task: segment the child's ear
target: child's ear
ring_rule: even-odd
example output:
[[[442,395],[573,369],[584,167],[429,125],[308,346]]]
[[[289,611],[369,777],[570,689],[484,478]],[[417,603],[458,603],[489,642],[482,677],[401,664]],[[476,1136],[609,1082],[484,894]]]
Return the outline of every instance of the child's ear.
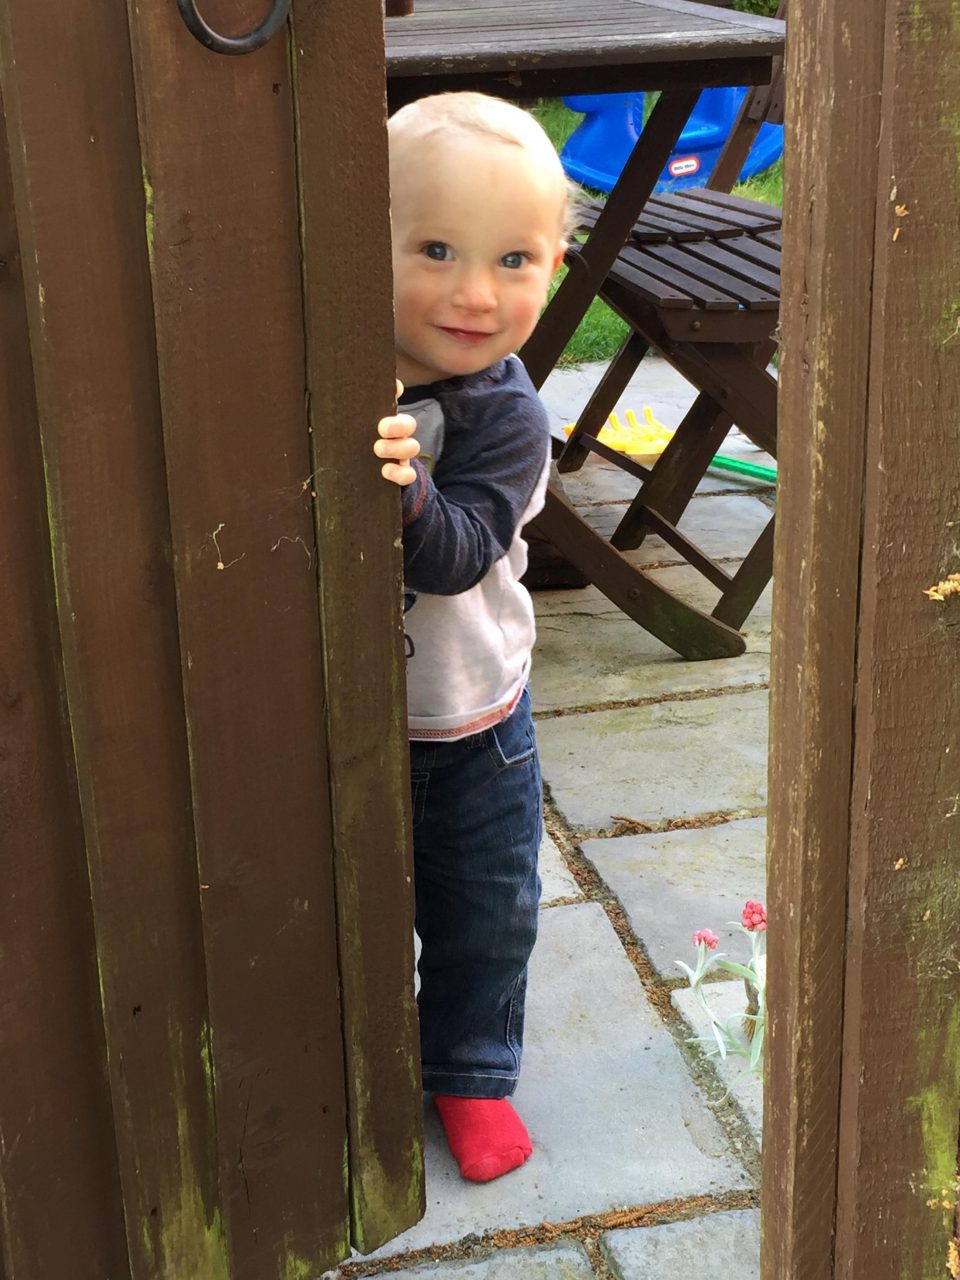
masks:
[[[563,261],[565,253],[565,246],[561,245],[558,248],[553,261],[552,267],[552,271],[556,271],[559,266]]]

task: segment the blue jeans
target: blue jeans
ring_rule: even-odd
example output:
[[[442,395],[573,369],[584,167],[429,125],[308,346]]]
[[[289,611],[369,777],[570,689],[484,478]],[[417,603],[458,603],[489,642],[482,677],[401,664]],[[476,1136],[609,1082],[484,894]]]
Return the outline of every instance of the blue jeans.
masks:
[[[425,1091],[466,1097],[503,1098],[515,1091],[521,1060],[527,963],[536,938],[540,884],[536,865],[542,829],[542,788],[529,693],[526,689],[510,717],[492,728],[456,742],[410,742],[417,931],[421,941],[419,1006],[423,1083]]]

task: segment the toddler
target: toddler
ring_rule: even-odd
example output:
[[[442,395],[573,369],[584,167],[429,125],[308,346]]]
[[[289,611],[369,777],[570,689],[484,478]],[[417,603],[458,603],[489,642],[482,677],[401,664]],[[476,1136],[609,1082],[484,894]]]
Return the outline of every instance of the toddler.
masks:
[[[405,616],[417,931],[421,941],[419,1008],[424,1089],[432,1094],[453,1154],[465,1179],[486,1182],[522,1164],[533,1151],[526,1128],[508,1100],[516,1086],[521,1059],[527,963],[536,936],[539,889],[537,858],[542,829],[542,788],[527,684],[535,627],[531,601],[520,581],[528,558],[520,530],[543,506],[549,459],[548,418],[516,352],[533,330],[564,248],[568,185],[550,139],[529,114],[503,101],[471,92],[426,97],[399,110],[389,122],[396,344],[401,413],[381,420],[375,449],[385,478],[402,487]]]

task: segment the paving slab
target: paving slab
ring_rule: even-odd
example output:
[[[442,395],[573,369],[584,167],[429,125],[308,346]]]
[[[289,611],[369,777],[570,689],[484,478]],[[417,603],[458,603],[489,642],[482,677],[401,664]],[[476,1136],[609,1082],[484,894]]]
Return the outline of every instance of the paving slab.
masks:
[[[621,613],[620,608],[593,584],[581,587],[537,588],[531,593],[537,616],[551,616],[555,614],[588,614]],[[662,583],[692,604],[704,609],[714,607],[720,592],[688,565],[675,565],[647,570],[651,579]],[[772,587],[768,584],[745,623],[744,633],[748,638],[752,634],[770,641]],[[734,560],[726,565],[732,573],[738,566]]]
[[[583,1247],[574,1241],[537,1247],[502,1250],[484,1259],[439,1262],[420,1265],[391,1274],[399,1275],[402,1280],[593,1280],[595,1274]],[[336,1280],[337,1273],[328,1273],[320,1280]]]
[[[593,455],[587,459],[578,471],[559,473],[554,469],[554,480],[559,479],[560,487],[577,508],[611,502],[625,504],[632,500],[638,490],[638,481],[621,467]]]
[[[743,935],[727,923],[739,920],[745,900],[765,900],[765,865],[766,819],[760,816],[707,827],[584,841],[581,850],[620,901],[631,926],[644,945],[654,967],[665,979],[683,976],[675,963],[679,959],[692,966],[695,954],[691,936],[697,929],[710,928],[721,938],[720,948],[734,957],[750,952]]]
[[[574,829],[583,832],[609,829],[619,815],[654,826],[672,818],[692,818],[702,814],[759,810],[766,804],[768,693],[763,689],[646,705],[541,718],[536,725],[544,778],[559,809]]]
[[[601,1248],[617,1280],[691,1280],[695,1277],[716,1275],[744,1280],[757,1280],[760,1272],[760,1216],[757,1210],[723,1211],[685,1221],[644,1228],[624,1229],[606,1233],[601,1239]]]
[[[583,614],[588,617],[605,613],[622,613],[621,609],[595,585],[544,589],[538,588],[531,592],[536,614],[540,617],[552,617],[558,613]],[[687,564],[669,564],[648,571],[654,582],[660,582],[683,599],[699,608],[714,607],[720,592]],[[744,626],[744,634],[748,642],[753,635],[756,648],[768,648],[771,634],[771,614],[772,588],[768,585],[759,599]],[[681,660],[671,649],[667,649],[677,663]],[[650,649],[650,653],[659,652],[659,641],[654,641],[658,649]],[[736,570],[736,562],[731,562],[730,571]]]
[[[751,1070],[745,1058],[728,1056],[725,1060],[717,1056],[711,1059],[717,1072],[742,1110],[760,1146],[762,1135],[763,1087],[761,1074]],[[748,1042],[739,1023],[746,1005],[743,983],[735,980],[710,984],[708,998],[712,1008],[721,1019],[726,1019],[745,1047]],[[688,986],[674,990],[671,997],[672,1003],[688,1023],[694,1036],[701,1037],[711,1034],[709,1018]]]
[[[582,898],[583,896],[576,881],[567,868],[555,843],[546,832],[539,848],[539,872],[541,879],[541,888],[540,907],[548,906],[556,900],[573,897]]]
[[[426,1216],[421,1222],[383,1248],[377,1256],[457,1241],[472,1233],[571,1220],[582,1215],[746,1186],[748,1178],[689,1076],[677,1046],[656,1015],[601,906],[585,903],[547,909],[541,914],[541,933],[531,964],[525,1060],[515,1102],[530,1131],[536,1151],[525,1166],[494,1182],[480,1186],[462,1181],[445,1144],[434,1108],[428,1105],[425,1118]]]
[[[714,560],[744,559],[772,517],[769,508],[756,497],[749,494],[717,494],[713,495],[695,495],[684,511],[676,527],[708,556]],[[640,566],[683,563],[684,556],[655,535],[648,535],[639,547],[625,552],[627,559]],[[627,505],[618,503],[605,503],[591,506],[579,506],[578,510],[587,523],[609,541],[623,516]]]
[[[538,713],[565,708],[600,706],[604,703],[656,697],[669,693],[709,691],[767,682],[769,677],[771,591],[768,586],[745,625],[746,652],[738,657],[692,662],[682,658],[621,611],[592,586],[579,594],[574,590],[533,593],[538,625],[531,680],[534,710]],[[688,565],[650,571],[650,577],[699,609],[710,612],[720,594]]]
[[[626,503],[632,500],[638,489],[638,480],[618,465],[593,454],[588,457],[578,471],[560,473],[554,470],[554,480],[559,479],[562,489],[577,507],[612,502]],[[697,487],[697,494],[750,493],[768,500],[775,496],[775,485],[735,473],[713,469],[705,473]],[[760,465],[775,466],[774,460],[751,444],[749,440],[734,431],[721,448],[724,453]],[[643,465],[647,465],[647,459],[635,459]]]

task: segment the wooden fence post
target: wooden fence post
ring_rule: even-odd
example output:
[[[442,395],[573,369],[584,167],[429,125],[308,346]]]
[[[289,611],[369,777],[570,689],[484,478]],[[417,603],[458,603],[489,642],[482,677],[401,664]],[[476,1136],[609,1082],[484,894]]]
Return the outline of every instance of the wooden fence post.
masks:
[[[296,52],[291,27],[250,57],[218,57],[191,38],[172,3],[0,0],[0,71],[5,107],[0,169],[0,456],[4,484],[0,589],[12,617],[0,663],[0,834],[5,880],[0,926],[5,972],[0,1008],[0,1279],[247,1280],[311,1275],[343,1259],[353,1241],[368,1249],[415,1222],[423,1207],[400,597],[399,504],[371,452],[376,419],[393,404],[393,366],[380,0],[337,6],[298,0]],[[245,29],[259,14],[258,0],[207,0],[203,14],[218,30]],[[307,85],[296,102],[291,70],[298,57],[324,77],[321,98]],[[329,255],[311,240],[325,228],[342,235]],[[297,117],[312,121],[298,160]]]
[[[764,1280],[939,1280],[960,1274],[956,1221],[960,1103],[960,679],[960,594],[936,587],[960,571],[960,20],[951,0],[888,0],[883,4],[828,0],[792,11],[788,58],[790,74],[779,507],[775,579],[770,830],[771,929],[769,1067],[764,1125]]]
[[[4,497],[0,507],[0,599],[4,604],[0,645],[0,839],[3,873],[0,895],[0,1153],[0,1276],[5,1280],[73,1275],[79,1280],[129,1277],[101,1010],[91,903],[78,792],[62,699],[63,677],[26,309],[6,136],[0,129],[0,465]]]
[[[92,911],[112,1116],[109,1144],[124,1203],[97,1207],[125,1226],[131,1275],[222,1273],[221,1223],[208,1083],[206,996],[184,723],[149,286],[142,179],[125,8],[122,0],[109,0],[92,15],[78,3],[18,4],[13,0],[0,7],[0,68],[22,258],[46,491],[25,485],[16,495],[23,505],[36,504],[49,521],[64,676],[62,692],[52,677],[43,694],[63,700],[79,789],[86,859],[84,886]],[[42,1261],[59,1231],[49,1219],[41,1232],[27,1236],[11,1280],[51,1274]],[[38,1146],[33,1123],[25,1123],[17,1140],[45,1164],[52,1184],[59,1168],[57,1139]],[[19,903],[23,929],[41,930],[48,903],[40,883]],[[95,1216],[83,1249],[57,1269],[100,1278],[83,1250],[102,1248]],[[3,1168],[3,1188],[15,1206],[29,1202],[30,1193],[13,1168]],[[29,846],[10,843],[9,863],[29,875]],[[65,1100],[49,1085],[40,1105],[57,1109]],[[28,433],[33,423],[26,414],[3,429]],[[73,1108],[84,1126],[90,1121],[79,1098]],[[38,1075],[47,1069],[38,1048],[32,1064]],[[79,893],[75,902],[74,930],[85,908]],[[46,983],[56,988],[56,966],[52,962]],[[96,1064],[73,1061],[79,1076]],[[56,101],[41,85],[57,83]]]
[[[402,907],[410,898],[412,869],[402,618],[397,608],[402,570],[398,496],[369,462],[372,448],[368,425],[393,409],[392,271],[388,254],[370,250],[390,243],[382,5],[376,0],[294,0],[295,93],[300,169],[308,391],[317,501],[315,508],[320,597],[326,665],[330,766],[350,1133],[351,1222],[354,1245],[366,1253],[423,1215],[424,1187],[420,1140],[422,1117],[419,1054],[412,985],[412,919]],[[362,597],[355,588],[361,571],[367,585]]]

